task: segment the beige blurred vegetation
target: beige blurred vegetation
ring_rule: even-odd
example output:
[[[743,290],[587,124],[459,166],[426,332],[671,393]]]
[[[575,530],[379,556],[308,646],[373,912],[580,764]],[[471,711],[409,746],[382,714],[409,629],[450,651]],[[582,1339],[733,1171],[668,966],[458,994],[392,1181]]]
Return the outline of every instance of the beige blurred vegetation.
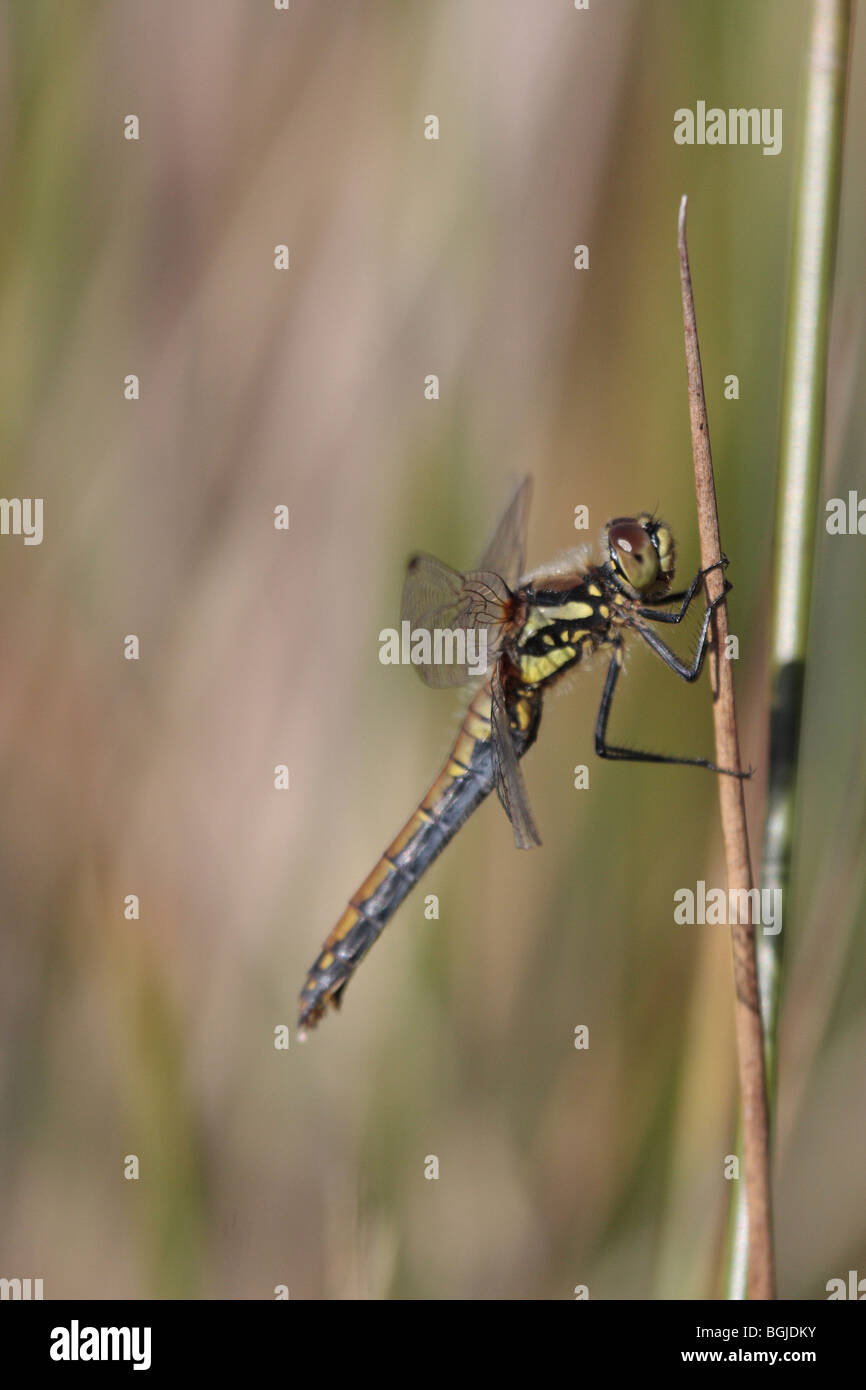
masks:
[[[514,478],[533,473],[532,565],[574,544],[573,506],[589,504],[595,532],[607,516],[655,506],[677,530],[684,576],[697,564],[675,242],[678,196],[690,193],[690,242],[736,633],[744,756],[759,769],[748,798],[754,845],[759,846],[766,730],[765,616],[787,253],[806,7],[788,0],[531,5],[524,0],[294,2],[288,16],[238,0],[7,0],[0,10],[0,437],[4,495],[45,498],[43,546],[2,539],[0,1098],[0,1274],[43,1278],[46,1296],[268,1298],[284,1282],[294,1297],[567,1298],[583,1282],[595,1298],[715,1296],[735,1110],[729,947],[724,929],[674,927],[672,892],[721,873],[715,786],[699,772],[598,764],[591,754],[600,665],[550,702],[525,771],[544,848],[519,855],[498,805],[483,806],[400,912],[331,1017],[304,1048],[274,1051],[273,1028],[294,1022],[296,993],[325,933],[436,770],[458,721],[461,702],[377,661],[379,630],[396,622],[405,555],[420,546],[459,566],[476,559]],[[820,1298],[828,1278],[866,1267],[864,860],[863,539],[823,539],[808,692],[796,900],[789,905],[776,1193],[781,1294]],[[827,496],[864,491],[864,32],[856,34],[830,392]],[[711,740],[708,688],[686,689],[636,651],[614,718],[622,742],[700,752]],[[697,101],[784,108],[784,153],[674,146],[673,110]],[[570,268],[574,243],[591,245],[590,272]],[[440,921],[424,921],[423,891],[440,895]],[[273,766],[290,765],[291,792],[273,791]],[[291,271],[271,268],[277,242],[291,246]],[[290,534],[272,528],[276,504],[291,506]],[[123,401],[126,373],[140,375],[141,401]],[[572,767],[586,762],[592,789],[573,791]],[[128,112],[141,117],[140,142],[121,138]],[[142,640],[138,664],[121,656],[126,633]],[[140,894],[141,921],[123,919],[126,894]],[[438,144],[422,139],[428,112],[442,121]],[[739,375],[740,401],[722,399],[726,373]],[[440,375],[441,400],[423,399],[427,373]],[[592,1030],[588,1054],[571,1046],[579,1023]],[[142,1161],[138,1184],[122,1177],[128,1153]],[[440,1181],[424,1181],[425,1155],[439,1156]]]

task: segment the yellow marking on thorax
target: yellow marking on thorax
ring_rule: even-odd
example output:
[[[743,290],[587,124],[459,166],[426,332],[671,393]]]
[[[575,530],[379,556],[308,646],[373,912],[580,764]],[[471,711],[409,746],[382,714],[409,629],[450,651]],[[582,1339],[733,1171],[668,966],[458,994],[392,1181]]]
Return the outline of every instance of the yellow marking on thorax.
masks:
[[[564,665],[575,658],[576,652],[572,646],[562,646],[553,649],[547,653],[535,656],[523,654],[520,660],[521,678],[529,685],[538,684],[551,676]]]
[[[544,628],[551,626],[553,619],[543,616],[543,609],[532,607],[520,631],[520,637],[521,641],[533,636]]]
[[[592,617],[595,610],[591,604],[576,600],[556,607],[538,607],[532,611],[539,613],[549,620],[547,622],[559,621],[578,620]]]

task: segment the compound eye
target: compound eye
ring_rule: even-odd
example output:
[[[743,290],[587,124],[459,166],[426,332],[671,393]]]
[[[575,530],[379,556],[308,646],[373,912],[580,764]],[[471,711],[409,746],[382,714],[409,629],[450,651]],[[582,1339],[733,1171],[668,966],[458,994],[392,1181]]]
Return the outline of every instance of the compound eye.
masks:
[[[611,525],[608,537],[611,559],[617,572],[636,590],[645,591],[657,581],[659,576],[659,560],[657,552],[646,529],[635,521],[622,521]]]

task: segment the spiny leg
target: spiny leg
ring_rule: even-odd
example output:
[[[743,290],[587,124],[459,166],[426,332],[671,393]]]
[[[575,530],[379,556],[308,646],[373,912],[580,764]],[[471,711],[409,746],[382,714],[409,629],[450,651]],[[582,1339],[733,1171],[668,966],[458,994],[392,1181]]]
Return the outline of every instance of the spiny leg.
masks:
[[[692,662],[687,664],[654,632],[639,621],[632,621],[631,626],[674,673],[687,682],[695,682],[700,675],[708,644],[710,626],[714,612],[724,599],[731,586],[726,582],[724,592],[706,606],[697,647]],[[636,616],[652,617],[657,621],[679,621],[678,615],[664,615],[645,613],[638,609]]]
[[[606,740],[607,727],[615,688],[621,669],[621,645],[617,645],[610,661],[598,713],[595,732],[595,751],[599,757],[615,760],[682,765],[701,767],[711,771],[745,779],[751,776],[751,771],[741,772],[720,767],[711,761],[703,758],[657,754],[608,744]],[[689,668],[683,667],[687,681],[696,678],[689,674]],[[679,660],[674,653],[669,653],[675,663]],[[676,665],[671,667],[681,674]],[[701,651],[700,660],[704,657]]]
[[[638,615],[652,621],[678,624],[683,620],[706,575],[715,569],[725,569],[729,563],[727,557],[723,556],[721,560],[706,568],[698,571],[687,590],[665,595],[653,602],[653,607],[643,606],[636,610]],[[667,604],[680,601],[681,606],[678,613],[659,612],[656,605]],[[729,593],[733,586],[726,580],[724,593]]]

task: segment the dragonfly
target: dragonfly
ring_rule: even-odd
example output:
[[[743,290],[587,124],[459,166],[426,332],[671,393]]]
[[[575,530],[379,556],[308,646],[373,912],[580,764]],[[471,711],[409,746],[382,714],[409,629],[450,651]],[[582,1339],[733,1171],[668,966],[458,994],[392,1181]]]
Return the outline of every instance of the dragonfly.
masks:
[[[684,662],[659,635],[658,625],[681,624],[711,569],[727,568],[727,557],[697,572],[686,590],[674,591],[676,547],[669,525],[648,512],[607,522],[602,535],[603,560],[597,564],[582,562],[573,553],[558,564],[523,574],[532,480],[526,476],[518,486],[477,569],[462,573],[429,555],[417,553],[408,561],[401,612],[413,631],[485,634],[487,669],[473,695],[447,761],[418,806],[348,904],[308,974],[300,998],[299,1021],[301,1036],[341,1001],[349,979],[407,895],[469,817],[494,789],[509,819],[519,849],[541,845],[519,762],[537,739],[544,697],[555,684],[596,651],[610,653],[595,729],[595,753],[605,759],[694,766],[737,778],[750,773],[720,767],[706,758],[655,753],[609,743],[606,733],[627,639],[638,635],[677,677],[692,684],[701,675],[714,612],[732,586],[726,579],[718,598],[707,600],[693,659]],[[433,688],[462,685],[472,678],[465,661],[418,662],[422,679]]]

